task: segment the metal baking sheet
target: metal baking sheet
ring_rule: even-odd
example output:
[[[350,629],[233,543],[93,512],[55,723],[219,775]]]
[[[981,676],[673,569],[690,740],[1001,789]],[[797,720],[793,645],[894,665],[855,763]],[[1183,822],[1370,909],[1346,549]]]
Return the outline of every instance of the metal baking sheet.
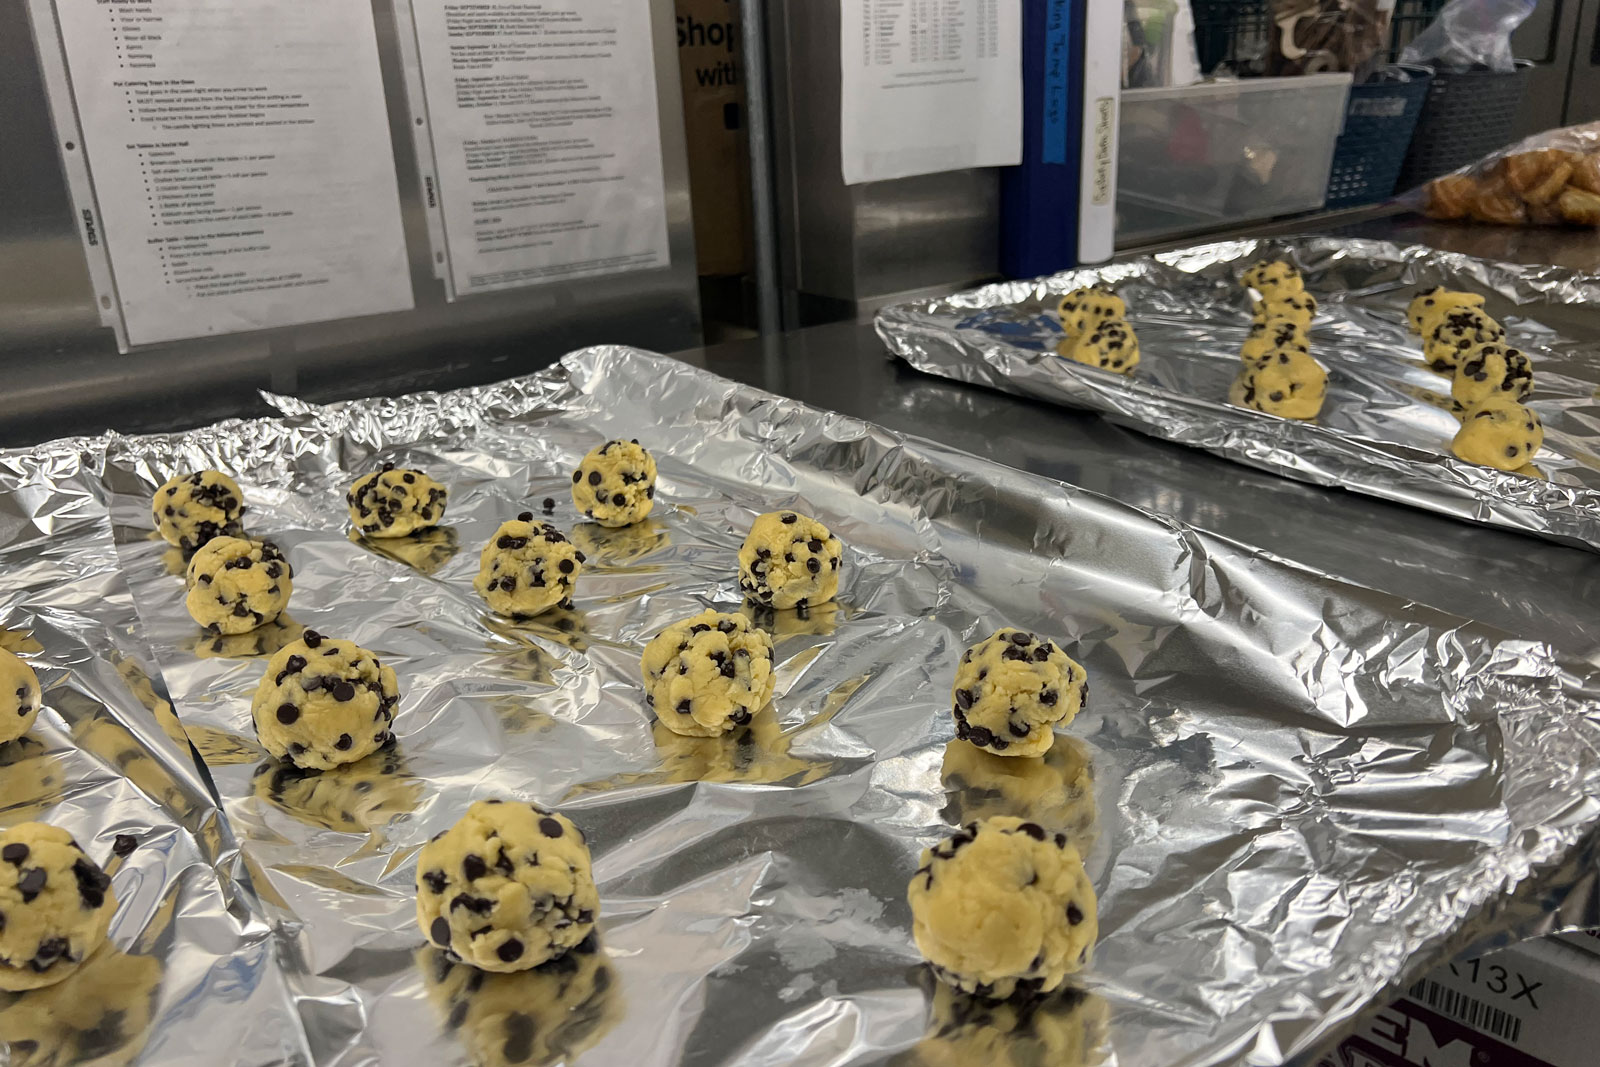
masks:
[[[319,407],[272,397],[284,416],[173,435],[78,443],[160,680],[213,781],[255,932],[267,928],[286,989],[241,1003],[231,988],[190,989],[185,1012],[162,1017],[168,1044],[212,1050],[211,1062],[418,1065],[541,1063],[560,1053],[587,1064],[841,1065],[994,1062],[1177,1067],[1272,1062],[1319,1046],[1347,1020],[1445,952],[1546,931],[1556,922],[1600,921],[1592,884],[1600,785],[1600,692],[1584,667],[1538,644],[1274,560],[1244,546],[1073,488],[774,396],[635,349],[591,348],[534,377],[453,393]],[[930,983],[911,942],[904,890],[920,851],[965,817],[1020,810],[1068,830],[1083,844],[1100,901],[1101,939],[1084,991],[1024,1006],[972,1004]],[[597,950],[561,968],[483,981],[427,951],[413,920],[414,859],[420,845],[485,795],[558,804],[588,832],[603,903]],[[651,724],[637,676],[641,647],[664,623],[710,604],[736,608],[735,551],[755,513],[789,505],[817,514],[846,542],[843,591],[835,608],[761,620],[775,631],[779,684],[772,709],[727,742],[684,741]],[[362,642],[399,671],[403,694],[395,748],[342,773],[303,777],[268,762],[252,740],[247,707],[269,651],[301,625]],[[231,470],[246,491],[249,532],[278,542],[296,569],[289,621],[250,638],[207,638],[183,613],[178,559],[149,533],[147,497],[173,471],[208,465]],[[1052,635],[1091,672],[1093,701],[1044,763],[997,765],[952,742],[948,693],[960,648],[1005,623]],[[519,624],[489,616],[469,585],[478,551],[500,520],[545,501],[590,557],[571,610]],[[385,461],[421,466],[452,487],[446,526],[416,541],[372,546],[349,537],[341,498],[348,481]],[[612,532],[581,524],[567,494],[575,461],[607,436],[640,437],[661,464],[658,508],[646,524]],[[43,525],[64,492],[46,471],[38,491],[12,490],[5,505]],[[188,961],[240,949],[220,933],[171,950]],[[75,596],[46,580],[36,593],[58,611]],[[64,550],[39,536],[22,559]],[[127,817],[111,797],[99,819]],[[231,869],[219,854],[200,873]]]
[[[954,296],[887,307],[877,316],[877,330],[892,352],[926,372],[1100,412],[1123,426],[1303,481],[1346,489],[1600,551],[1600,330],[1567,306],[1600,304],[1600,278],[1556,268],[1514,265],[1374,240],[1310,236],[1215,243],[1032,280],[993,284]],[[1536,476],[1503,472],[1458,460],[1449,449],[1459,423],[1451,413],[1450,380],[1427,369],[1418,338],[1406,332],[1404,309],[1416,290],[1437,284],[1484,294],[1488,311],[1506,326],[1510,342],[1530,354],[1537,389],[1529,404],[1545,422],[1546,442],[1534,461]],[[1299,422],[1229,406],[1227,388],[1240,369],[1237,354],[1250,326],[1250,296],[1236,279],[1257,260],[1277,258],[1296,263],[1320,306],[1311,334],[1312,354],[1329,369],[1328,400],[1316,421]],[[1062,292],[1097,282],[1112,284],[1123,297],[1140,342],[1142,362],[1129,378],[1083,366],[1055,353],[1063,334],[1054,308]]]

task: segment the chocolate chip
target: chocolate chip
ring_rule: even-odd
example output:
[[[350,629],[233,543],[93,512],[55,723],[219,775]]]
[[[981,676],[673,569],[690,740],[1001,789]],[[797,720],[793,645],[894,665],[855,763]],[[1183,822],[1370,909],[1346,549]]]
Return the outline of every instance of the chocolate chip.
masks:
[[[353,745],[353,738],[347,733],[343,733],[335,742],[335,748],[342,751],[349,750]]]
[[[601,484],[602,479],[602,475],[600,471],[596,470],[590,472],[588,476],[588,483],[592,486],[597,486]]]
[[[443,893],[447,885],[447,876],[442,870],[432,870],[423,874],[422,880],[433,893]]]
[[[85,858],[80,858],[74,862],[72,870],[77,883],[81,902],[84,908],[92,910],[101,907],[105,901],[105,892],[110,884],[110,878],[95,865]]]
[[[113,854],[119,857],[126,857],[136,850],[138,846],[138,838],[128,834],[117,834],[112,847]]]
[[[1066,908],[1066,916],[1070,925],[1075,926],[1081,924],[1084,920],[1085,916],[1081,909],[1074,903],[1069,903]]]
[[[42,868],[34,867],[23,871],[18,881],[17,886],[23,897],[24,902],[30,902],[47,884],[47,874]]]
[[[291,725],[298,720],[300,714],[300,710],[294,703],[284,703],[277,708],[276,717],[280,723],[286,725]]]
[[[1040,704],[1047,707],[1054,707],[1059,698],[1058,692],[1054,689],[1045,689],[1040,692],[1038,699]]]
[[[298,672],[304,670],[307,665],[307,661],[304,657],[297,655],[291,655],[286,662],[285,667],[289,672]]]
[[[532,512],[520,512],[517,517],[518,521],[525,522],[532,522],[534,517]]]
[[[352,700],[355,695],[355,688],[349,681],[340,681],[330,690],[336,701],[345,702]]]
[[[539,823],[539,829],[546,836],[553,839],[562,837],[564,832],[562,824],[556,819],[549,817],[543,817]]]
[[[448,920],[442,916],[435,918],[430,926],[430,937],[437,945],[448,947],[451,939],[451,930]]]
[[[1037,824],[1032,822],[1025,822],[1017,827],[1018,832],[1024,833],[1037,841],[1043,842],[1046,838],[1046,834],[1043,828]]]
[[[469,854],[463,859],[462,868],[464,877],[470,881],[484,876],[488,869],[484,860],[476,854]]]
[[[1026,738],[1031,732],[1031,727],[1026,723],[1020,723],[1013,721],[1008,724],[1009,730],[1014,737],[1021,738]]]
[[[996,738],[987,727],[970,727],[968,738],[972,743],[981,747],[990,747],[995,745]]]
[[[507,876],[514,875],[514,867],[508,854],[502,846],[502,851],[495,864],[495,868]]]
[[[449,907],[453,911],[459,908],[464,908],[473,914],[486,915],[493,909],[494,901],[487,898],[474,896],[465,893],[456,895],[451,901]]]
[[[509,963],[518,959],[524,954],[524,944],[516,938],[511,938],[499,946],[497,950],[497,955],[500,960]]]
[[[19,842],[5,845],[0,851],[0,859],[18,866],[25,862],[29,856],[31,851],[28,845]]]
[[[785,524],[794,524],[797,520],[797,516],[793,513],[785,513],[780,516],[780,521]]]
[[[969,690],[959,689],[955,691],[954,698],[956,703],[963,711],[970,710],[974,700],[973,694]]]
[[[564,574],[569,574],[573,572],[575,568],[575,564],[573,560],[567,559],[561,559],[557,565],[560,572]]]
[[[38,972],[43,972],[60,959],[68,954],[70,950],[70,943],[67,938],[59,937],[46,939],[41,941],[34,957],[29,961],[31,968]]]
[[[815,574],[819,572],[821,568],[820,560],[815,557],[807,558],[806,567],[810,573]]]

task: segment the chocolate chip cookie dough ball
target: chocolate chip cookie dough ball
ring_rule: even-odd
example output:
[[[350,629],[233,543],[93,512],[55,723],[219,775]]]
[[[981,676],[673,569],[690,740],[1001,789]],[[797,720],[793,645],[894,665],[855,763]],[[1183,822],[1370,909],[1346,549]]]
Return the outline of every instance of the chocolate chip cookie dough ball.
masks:
[[[23,660],[6,650],[0,648],[0,743],[9,742],[23,735],[32,727],[42,703],[42,690],[36,674]]]
[[[196,552],[188,567],[186,607],[192,618],[210,633],[228,635],[245,633],[277,618],[286,608],[292,589],[292,569],[279,549],[270,543],[224,536],[214,538]]]
[[[1258,262],[1246,270],[1241,277],[1242,284],[1259,292],[1265,297],[1275,294],[1286,294],[1304,291],[1303,277],[1293,265],[1280,260]]]
[[[419,854],[417,873],[417,920],[430,942],[479,969],[500,973],[534,968],[575,948],[591,933],[600,904],[583,835],[567,817],[530,804],[487,800],[476,802],[455,826],[435,837]]]
[[[1452,452],[1465,461],[1509,471],[1526,466],[1542,446],[1544,438],[1542,423],[1536,412],[1509,399],[1492,399],[1466,411],[1463,422],[1452,443]]]
[[[1296,350],[1281,350],[1257,367],[1247,366],[1230,388],[1229,403],[1286,418],[1311,419],[1319,414],[1326,397],[1327,372],[1316,360]]]
[[[794,511],[764,513],[755,520],[739,554],[740,570],[739,587],[748,598],[761,605],[781,610],[824,603],[833,599],[838,590],[842,544],[823,523]]]
[[[1104,321],[1126,319],[1126,303],[1110,289],[1102,287],[1086,287],[1073,290],[1061,298],[1058,309],[1063,329],[1070,337],[1074,338],[1090,330],[1097,324]]]
[[[664,628],[645,648],[641,662],[647,700],[666,727],[685,736],[715,737],[750,723],[754,714],[771,699],[775,683],[772,662],[772,645],[767,633],[753,627],[745,616],[708,610]]]
[[[1277,320],[1287,320],[1295,322],[1303,331],[1309,331],[1318,307],[1317,301],[1311,294],[1303,292],[1274,292],[1253,305],[1252,324],[1264,324]]]
[[[1133,329],[1126,321],[1118,319],[1104,319],[1093,323],[1071,343],[1064,342],[1059,352],[1076,362],[1118,373],[1130,373],[1140,361],[1140,347]]]
[[[151,956],[125,954],[107,943],[60,983],[11,999],[0,1011],[0,1041],[12,1047],[11,1067],[39,1067],[70,1064],[82,1067],[121,1067],[134,1061],[145,1047],[163,971],[161,964]]]
[[[273,655],[252,702],[252,715],[259,741],[272,756],[308,769],[326,769],[361,759],[387,742],[400,698],[394,669],[382,665],[374,654],[349,641],[335,640],[309,630]]]
[[[591,520],[603,526],[615,528],[631,525],[643,519],[652,511],[656,489],[657,468],[655,460],[637,441],[610,440],[587,453],[573,474],[572,496],[575,507]]]
[[[1451,392],[1452,398],[1465,409],[1492,399],[1506,399],[1521,402],[1533,393],[1533,376],[1531,363],[1525,353],[1500,343],[1488,343],[1469,350],[1455,370]]]
[[[482,551],[475,587],[495,613],[512,618],[530,618],[558,606],[570,606],[570,597],[586,557],[552,524],[535,522],[532,512],[523,512],[514,520],[502,524]]]
[[[1299,323],[1291,319],[1275,319],[1270,321],[1252,325],[1249,335],[1241,347],[1240,358],[1247,366],[1258,369],[1267,363],[1280,352],[1296,352],[1309,356],[1310,350],[1307,332]]]
[[[965,991],[998,998],[1059,988],[1067,977],[1087,965],[1097,934],[1096,898],[1079,855],[1064,835],[1015,817],[1003,816],[966,824],[952,836],[921,854],[921,865],[908,886],[915,943],[941,979]]]
[[[530,970],[507,974],[488,974],[452,959],[446,951],[425,947],[417,956],[426,992],[467,1052],[474,1067],[542,1067],[571,1061],[605,1035],[621,1016],[618,978],[593,933],[566,954]]]
[[[1484,344],[1502,342],[1506,332],[1500,324],[1478,309],[1469,307],[1457,309],[1447,312],[1429,334],[1425,335],[1424,356],[1433,370],[1442,373],[1452,373],[1468,351]]]
[[[116,901],[110,890],[110,879],[65,830],[42,823],[23,823],[0,833],[0,913],[5,919],[0,931],[0,989],[18,991],[38,988],[63,981],[103,944]]]
[[[186,552],[194,551],[215,537],[240,533],[239,522],[245,508],[240,488],[227,474],[213,470],[176,475],[157,490],[152,500],[152,515],[157,531],[166,542]]]
[[[358,478],[346,495],[351,523],[365,536],[373,538],[402,537],[433,526],[443,520],[449,491],[420,470],[396,469],[393,464],[385,464],[381,470]]]
[[[1407,309],[1407,323],[1411,331],[1426,337],[1437,327],[1443,316],[1454,310],[1483,307],[1484,297],[1476,294],[1448,290],[1441,286],[1435,286],[1419,292],[1410,302]]]
[[[957,737],[988,751],[1007,756],[1037,756],[1049,750],[1053,742],[1053,726],[1069,724],[1084,704],[1087,680],[1086,671],[1050,640],[1013,628],[1003,628],[965,651],[957,670],[952,695]]]

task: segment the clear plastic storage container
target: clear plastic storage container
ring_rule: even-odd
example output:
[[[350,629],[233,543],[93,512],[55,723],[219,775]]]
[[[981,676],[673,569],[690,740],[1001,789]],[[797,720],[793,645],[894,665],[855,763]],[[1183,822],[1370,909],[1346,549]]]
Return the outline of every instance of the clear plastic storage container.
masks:
[[[1257,78],[1178,87],[1126,90],[1122,93],[1118,171],[1117,232],[1119,243],[1321,208],[1324,203],[1333,152],[1342,127],[1352,77],[1348,72],[1280,78]]]

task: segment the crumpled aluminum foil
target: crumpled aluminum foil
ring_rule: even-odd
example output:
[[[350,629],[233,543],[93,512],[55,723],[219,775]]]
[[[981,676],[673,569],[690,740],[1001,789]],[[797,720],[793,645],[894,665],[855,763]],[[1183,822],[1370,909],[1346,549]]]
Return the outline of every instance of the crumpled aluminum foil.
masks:
[[[1575,923],[1600,922],[1593,886],[1600,779],[1600,689],[1585,668],[1540,645],[1274,560],[1241,545],[1079,490],[735,384],[663,357],[610,346],[579,351],[540,375],[473,390],[320,407],[272,397],[284,416],[159,437],[83,439],[1,457],[9,563],[0,576],[7,625],[33,627],[56,666],[43,733],[63,720],[61,693],[97,676],[107,630],[139,641],[214,784],[209,853],[144,846],[114,882],[125,903],[112,938],[166,968],[143,1062],[386,1064],[537,1063],[791,1065],[992,1063],[1160,1065],[1265,1064],[1318,1047],[1347,1019],[1444,953]],[[1083,992],[1021,1006],[974,1004],[930,983],[911,942],[904,892],[920,851],[961,820],[1006,811],[1030,815],[1074,834],[1100,897],[1101,940]],[[415,855],[422,844],[486,795],[556,803],[588,832],[603,903],[597,951],[553,970],[483,980],[426,948],[413,920]],[[690,741],[653,727],[637,676],[641,647],[663,624],[710,604],[736,610],[735,553],[754,514],[787,505],[818,515],[848,546],[840,603],[805,616],[767,616],[779,662],[775,705],[728,741]],[[302,625],[362,643],[398,669],[403,694],[395,747],[342,772],[305,776],[269,762],[253,741],[247,708],[268,653]],[[289,621],[243,638],[206,638],[183,612],[179,559],[149,531],[147,497],[173,471],[210,465],[232,471],[247,493],[247,529],[284,547],[296,571]],[[1091,672],[1092,700],[1045,761],[1004,761],[953,743],[947,698],[960,648],[1006,623],[1054,636]],[[545,501],[590,557],[572,609],[520,624],[488,615],[470,585],[478,550],[502,519]],[[371,545],[349,537],[341,495],[349,480],[385,461],[423,467],[452,488],[446,527],[413,540]],[[645,524],[613,532],[580,523],[568,496],[571,469],[589,448],[611,436],[640,437],[659,458],[658,509]],[[115,770],[47,811],[90,837],[161,820],[164,841],[190,840]],[[132,701],[115,707],[178,781],[194,779]],[[157,939],[135,901],[164,883],[189,893]],[[61,731],[64,757],[87,761],[93,750]]]
[[[1383,241],[1328,237],[1292,237],[1215,243],[1032,280],[998,283],[942,299],[913,302],[880,310],[876,329],[891,351],[922,371],[1092,410],[1135,430],[1313,484],[1334,486],[1600,551],[1600,329],[1563,306],[1600,304],[1600,278],[1557,268],[1513,265]],[[1449,449],[1459,423],[1451,413],[1450,380],[1427,370],[1418,338],[1406,332],[1404,309],[1415,291],[1436,283],[1483,294],[1513,343],[1533,359],[1536,391],[1529,404],[1543,419],[1547,440],[1534,461],[1539,477],[1503,472],[1458,460]],[[1321,307],[1312,331],[1312,354],[1329,369],[1328,400],[1314,423],[1289,420],[1230,406],[1225,400],[1250,323],[1250,296],[1236,278],[1258,259],[1294,261]],[[1063,334],[1054,310],[1061,293],[1103,280],[1125,298],[1143,360],[1130,378],[1080,365],[1055,353]]]

